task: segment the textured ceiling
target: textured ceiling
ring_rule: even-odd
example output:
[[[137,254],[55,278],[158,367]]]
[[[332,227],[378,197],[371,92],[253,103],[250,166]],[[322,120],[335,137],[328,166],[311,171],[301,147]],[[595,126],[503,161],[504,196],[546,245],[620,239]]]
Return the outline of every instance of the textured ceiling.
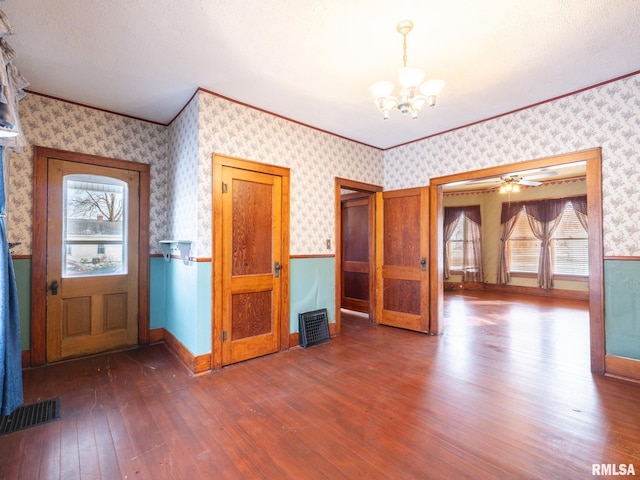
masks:
[[[517,109],[640,70],[640,0],[298,0],[8,0],[0,4],[14,27],[15,35],[8,41],[18,54],[17,65],[30,82],[32,91],[160,123],[170,123],[198,87],[326,131],[381,148],[388,148]],[[428,78],[440,78],[447,82],[435,108],[424,110],[416,121],[392,111],[390,120],[383,121],[369,93],[369,85],[378,80],[395,80],[402,61],[402,37],[396,31],[397,22],[409,18],[415,23],[408,37],[408,64],[425,70]]]

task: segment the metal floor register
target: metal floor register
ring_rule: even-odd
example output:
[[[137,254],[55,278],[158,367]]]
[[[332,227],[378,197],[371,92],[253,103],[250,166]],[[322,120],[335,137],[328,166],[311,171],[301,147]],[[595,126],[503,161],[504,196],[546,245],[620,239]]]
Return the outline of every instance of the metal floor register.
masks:
[[[327,342],[330,340],[327,311],[326,309],[322,309],[299,314],[299,343],[301,347],[305,348]]]

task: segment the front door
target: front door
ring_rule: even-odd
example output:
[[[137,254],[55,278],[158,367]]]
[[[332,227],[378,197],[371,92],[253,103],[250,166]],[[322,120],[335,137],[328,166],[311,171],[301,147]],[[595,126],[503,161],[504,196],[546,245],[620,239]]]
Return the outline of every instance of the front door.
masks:
[[[47,277],[46,330],[46,359],[51,362],[137,345],[138,337],[138,276],[139,172],[49,158],[47,166],[48,174],[46,271]]]
[[[427,187],[408,189],[376,193],[376,288],[378,293],[376,299],[376,319],[377,323],[428,333],[429,325],[428,257],[429,249],[429,191]]]
[[[218,243],[221,247],[220,270],[221,285],[217,311],[220,315],[221,366],[276,352],[288,346],[288,311],[285,300],[288,296],[288,263],[286,243],[288,232],[283,218],[288,210],[288,170],[270,167],[225,157],[216,156],[216,174],[221,183],[218,196],[220,214]],[[214,343],[216,338],[214,324]]]

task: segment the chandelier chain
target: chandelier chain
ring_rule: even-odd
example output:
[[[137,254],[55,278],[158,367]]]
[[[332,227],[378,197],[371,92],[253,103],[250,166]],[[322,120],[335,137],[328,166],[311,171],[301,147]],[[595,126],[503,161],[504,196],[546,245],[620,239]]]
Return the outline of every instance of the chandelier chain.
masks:
[[[403,65],[406,69],[407,63],[407,35],[405,32],[403,35]]]

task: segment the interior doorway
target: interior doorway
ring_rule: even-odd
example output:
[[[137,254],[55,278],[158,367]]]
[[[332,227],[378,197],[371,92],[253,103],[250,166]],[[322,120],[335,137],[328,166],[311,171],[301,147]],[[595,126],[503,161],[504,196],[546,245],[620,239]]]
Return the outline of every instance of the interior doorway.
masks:
[[[589,261],[589,324],[591,371],[604,374],[605,367],[604,312],[602,214],[601,150],[597,148],[574,153],[523,162],[431,179],[431,183],[436,201],[432,201],[430,217],[435,222],[432,239],[432,254],[442,259],[444,246],[443,235],[443,186],[455,183],[462,183],[494,177],[506,176],[517,170],[529,170],[549,168],[581,162],[585,162],[588,213]],[[435,330],[442,334],[443,324],[443,267],[431,270],[431,297],[436,305],[438,313],[433,320],[436,325]]]
[[[381,186],[340,178],[335,178],[335,305],[336,333],[341,332],[341,310],[344,309],[366,315],[370,321],[375,321],[375,193],[383,191]]]
[[[372,282],[375,271],[370,268],[373,253],[371,248],[371,224],[374,219],[375,209],[375,202],[372,194],[365,192],[344,193],[341,198],[341,236],[338,240],[342,254],[341,268],[342,272],[342,295],[340,301],[341,308],[369,315]]]

